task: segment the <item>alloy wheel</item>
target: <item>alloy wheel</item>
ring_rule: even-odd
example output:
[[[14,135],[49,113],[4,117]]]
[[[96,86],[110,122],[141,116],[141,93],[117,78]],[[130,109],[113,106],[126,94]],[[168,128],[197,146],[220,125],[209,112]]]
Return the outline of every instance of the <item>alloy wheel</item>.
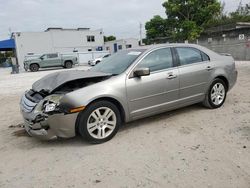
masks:
[[[219,105],[224,101],[225,95],[226,94],[224,85],[221,83],[216,83],[213,87],[211,91],[211,100],[214,105]]]
[[[87,121],[87,129],[90,135],[94,138],[99,139],[103,139],[108,137],[114,130],[116,126],[117,122],[117,120],[115,112],[111,109],[107,107],[100,107],[92,112],[89,116],[88,120]]]

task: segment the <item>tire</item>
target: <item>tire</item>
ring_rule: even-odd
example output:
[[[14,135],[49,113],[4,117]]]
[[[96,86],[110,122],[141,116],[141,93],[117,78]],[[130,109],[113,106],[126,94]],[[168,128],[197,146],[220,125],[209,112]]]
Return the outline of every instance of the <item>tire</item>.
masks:
[[[31,64],[30,67],[30,71],[33,72],[37,72],[39,69],[39,65],[37,64]]]
[[[205,98],[204,102],[203,100],[203,105],[208,108],[213,109],[215,109],[221,107],[224,103],[226,99],[227,93],[227,87],[224,81],[218,78],[214,80],[210,86]]]
[[[69,69],[72,68],[73,65],[71,61],[66,61],[65,64],[65,68]]]
[[[102,61],[98,61],[94,64],[96,65],[100,63]]]
[[[78,131],[81,136],[88,141],[92,143],[98,144],[106,142],[113,138],[116,134],[121,124],[121,116],[119,110],[116,105],[108,101],[98,101],[91,104],[83,111],[78,115],[78,119],[77,123]]]

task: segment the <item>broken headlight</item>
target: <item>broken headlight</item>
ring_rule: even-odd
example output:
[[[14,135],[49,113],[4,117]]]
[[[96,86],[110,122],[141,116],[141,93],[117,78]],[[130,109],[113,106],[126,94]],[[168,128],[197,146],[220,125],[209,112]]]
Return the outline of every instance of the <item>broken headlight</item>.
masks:
[[[63,96],[64,95],[51,95],[47,97],[44,100],[43,106],[43,110],[45,113],[49,113],[57,110],[58,109],[57,107],[59,106],[60,100]]]
[[[58,104],[52,103],[47,103],[43,106],[45,107],[44,110],[45,113],[51,112],[55,110],[57,105]]]

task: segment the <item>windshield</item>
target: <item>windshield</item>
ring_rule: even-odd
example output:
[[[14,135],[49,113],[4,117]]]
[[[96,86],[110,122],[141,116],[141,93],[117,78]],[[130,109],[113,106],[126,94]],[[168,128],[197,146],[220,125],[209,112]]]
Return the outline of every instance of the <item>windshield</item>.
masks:
[[[140,56],[143,51],[144,50],[129,50],[131,51],[125,50],[127,51],[122,51],[103,59],[103,61],[91,69],[91,71],[94,71],[108,73],[115,75],[121,74],[123,72]]]
[[[41,57],[40,55],[40,59],[44,58],[45,56],[45,55],[44,53]]]

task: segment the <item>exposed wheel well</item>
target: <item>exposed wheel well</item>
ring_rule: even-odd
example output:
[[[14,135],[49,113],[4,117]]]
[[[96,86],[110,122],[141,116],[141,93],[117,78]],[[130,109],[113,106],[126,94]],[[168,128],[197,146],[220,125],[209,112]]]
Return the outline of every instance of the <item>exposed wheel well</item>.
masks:
[[[109,97],[102,97],[104,98],[99,98],[91,102],[89,105],[95,102],[100,101],[104,101],[102,100],[108,101],[114,104],[118,107],[120,114],[121,114],[122,122],[125,122],[125,112],[123,107],[120,102],[113,98]]]
[[[73,64],[72,60],[67,60],[64,62],[64,66],[67,62],[69,62]]]
[[[117,106],[121,116],[122,123],[126,122],[125,121],[125,113],[124,109],[121,104],[120,102],[113,98],[109,97],[101,97],[103,98],[99,98],[95,100],[88,104],[88,106],[95,102],[100,101],[108,101],[116,105]],[[76,134],[78,134],[78,130],[79,114],[76,120],[75,126],[75,130]]]
[[[40,68],[40,65],[37,63],[33,63],[28,66],[30,67],[35,64],[36,65]]]
[[[228,91],[229,86],[229,83],[226,77],[222,76],[219,76],[214,79],[216,79],[217,78],[223,80],[225,83]]]

